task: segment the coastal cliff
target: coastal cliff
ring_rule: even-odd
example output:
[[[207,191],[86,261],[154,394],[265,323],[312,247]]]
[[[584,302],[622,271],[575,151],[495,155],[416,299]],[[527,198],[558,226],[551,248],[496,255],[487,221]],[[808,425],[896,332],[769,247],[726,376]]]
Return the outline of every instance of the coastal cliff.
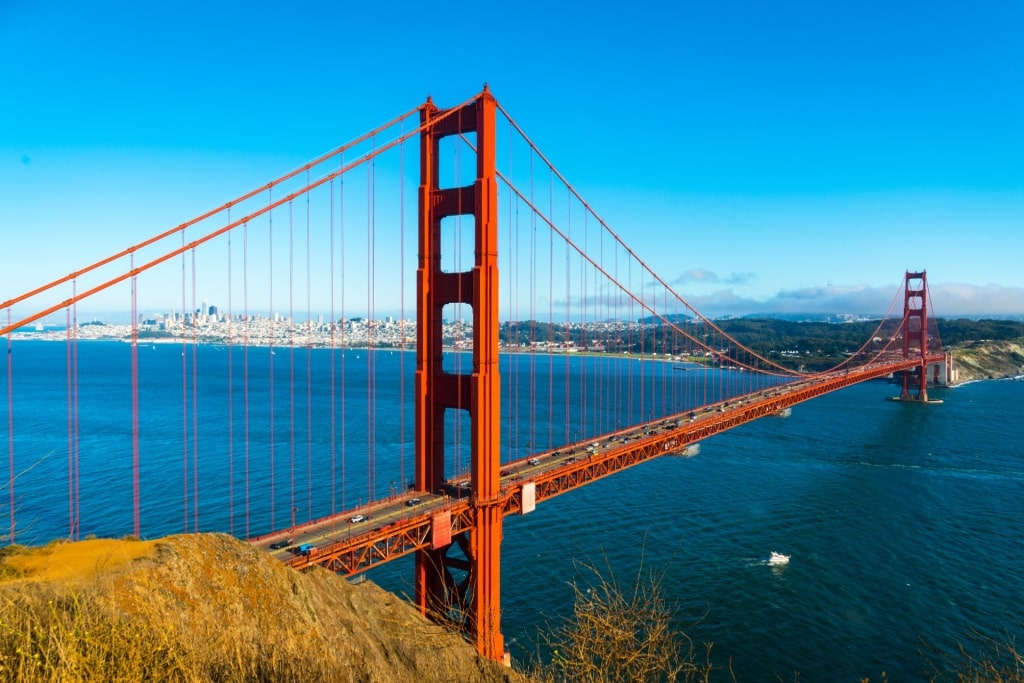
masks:
[[[443,681],[478,681],[484,683],[517,683],[529,680],[508,668],[482,658],[461,636],[427,621],[408,604],[368,581],[355,585],[323,569],[297,573],[244,542],[220,533],[172,536],[155,541],[96,539],[73,543],[55,542],[41,548],[7,547],[0,557],[0,669],[7,680],[36,681],[68,680],[83,681],[136,680],[161,681],[348,681],[364,683]]]
[[[990,340],[974,341],[955,345],[950,350],[958,372],[958,382],[963,383],[976,380],[1010,378],[1024,375],[1024,339],[994,341]]]

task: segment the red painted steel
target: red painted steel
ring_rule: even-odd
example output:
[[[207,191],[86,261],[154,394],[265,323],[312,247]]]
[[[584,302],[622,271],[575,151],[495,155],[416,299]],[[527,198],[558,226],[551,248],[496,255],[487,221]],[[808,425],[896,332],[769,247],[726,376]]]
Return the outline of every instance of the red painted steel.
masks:
[[[306,555],[290,558],[289,564],[299,569],[317,563],[342,574],[353,574],[401,556],[416,553],[416,602],[422,613],[437,618],[461,618],[483,656],[502,660],[505,648],[500,630],[500,546],[503,516],[524,513],[524,487],[529,486],[529,498],[538,503],[654,458],[681,452],[689,445],[818,396],[864,381],[918,368],[923,379],[928,364],[944,361],[944,357],[928,358],[924,274],[907,273],[902,356],[897,351],[868,365],[825,373],[662,420],[656,429],[634,426],[631,440],[621,439],[628,429],[594,438],[605,443],[599,452],[587,452],[581,443],[570,458],[550,452],[537,455],[550,464],[525,477],[500,475],[497,316],[498,289],[494,147],[495,101],[486,90],[472,102],[442,111],[429,100],[421,107],[421,184],[419,190],[419,268],[417,274],[417,329],[415,490],[424,498],[451,487],[445,476],[445,412],[465,409],[471,420],[471,469],[469,494],[460,498],[433,498],[401,520],[335,541]],[[473,365],[471,374],[449,374],[442,366],[442,308],[459,302],[473,307]],[[476,133],[477,177],[473,185],[440,189],[438,146],[443,137]],[[474,215],[475,261],[471,271],[446,273],[442,269],[441,220],[457,215]],[[910,287],[914,279],[921,278],[921,289]],[[908,320],[913,320],[914,332],[907,333]]]
[[[919,359],[916,375],[909,370],[903,372],[901,400],[913,399],[927,401],[928,331],[927,306],[927,289],[926,272],[913,272],[907,271],[905,275],[904,288],[903,355],[904,359],[913,358]],[[911,394],[911,380],[916,378],[917,386],[916,397]]]
[[[486,87],[477,97],[443,111],[429,100],[419,108],[421,125],[371,152],[276,200],[269,201],[269,189],[351,146],[344,146],[232,202],[54,282],[0,304],[7,312],[0,334],[8,337],[8,404],[13,406],[10,332],[65,307],[67,313],[68,512],[71,538],[77,537],[79,520],[78,459],[78,362],[73,313],[76,303],[127,279],[132,282],[132,339],[133,501],[135,534],[139,535],[138,444],[138,371],[135,286],[136,276],[212,240],[336,178],[416,134],[420,135],[419,266],[417,273],[417,346],[415,402],[415,486],[420,503],[404,498],[366,504],[365,512],[373,511],[373,524],[343,512],[296,527],[293,482],[292,525],[287,534],[316,534],[318,547],[289,557],[287,564],[300,569],[316,564],[349,575],[405,555],[416,554],[416,603],[424,614],[461,620],[483,655],[499,661],[505,654],[500,625],[500,550],[504,515],[529,513],[533,505],[654,458],[681,452],[689,445],[812,398],[866,380],[902,372],[902,398],[927,401],[927,366],[949,361],[943,354],[930,354],[926,272],[905,272],[903,325],[899,334],[872,364],[818,374],[661,419],[657,424],[638,425],[588,439],[602,443],[596,450],[582,443],[504,464],[511,472],[500,474],[500,378],[498,362],[497,180],[504,179],[511,194],[575,249],[586,262],[650,314],[658,312],[579,247],[497,171],[495,161],[495,122],[498,105]],[[448,304],[468,304],[473,310],[472,369],[464,374],[446,372],[442,365],[442,310]],[[446,481],[446,412],[463,410],[469,415],[471,466],[468,491],[453,493],[453,482]],[[475,258],[471,269],[464,272],[442,271],[441,223],[446,217],[473,216]],[[476,152],[476,178],[469,186],[440,188],[439,141],[458,136]],[[183,230],[264,191],[268,191],[268,204],[234,220],[228,212],[225,225],[185,245]],[[190,489],[185,468],[185,529],[192,501],[194,529],[199,527],[195,338],[193,329],[191,366],[193,479]],[[12,321],[11,306],[70,281],[74,287],[71,297],[18,321]],[[132,260],[127,271],[79,294],[75,278],[126,256]],[[137,251],[174,234],[182,234],[182,244],[145,263],[135,264]],[[9,407],[9,504],[14,509],[13,408]],[[760,365],[728,360],[750,370],[782,369],[768,359],[752,354]],[[724,353],[691,337],[692,341],[724,362]],[[183,428],[184,461],[189,459],[189,430]],[[631,257],[642,262],[599,220]],[[644,266],[645,271],[668,289],[668,285]],[[188,404],[183,402],[183,425],[188,418]],[[12,543],[16,531],[12,513],[10,533]],[[585,207],[590,208],[553,169]],[[683,336],[687,332],[665,321]],[[727,339],[709,320],[704,322]]]
[[[497,192],[495,166],[495,100],[486,88],[471,104],[442,113],[429,99],[421,109],[421,184],[419,190],[419,268],[417,273],[418,333],[416,384],[416,435],[415,488],[422,493],[436,492],[445,485],[445,411],[466,410],[470,420],[471,489],[475,519],[473,533],[454,534],[447,547],[418,550],[416,557],[416,603],[423,614],[463,619],[481,654],[496,661],[504,658],[504,645],[500,627],[500,547],[503,520],[499,495],[500,378],[498,368]],[[473,309],[472,371],[469,375],[447,373],[442,366],[442,309],[447,304],[469,304]],[[443,137],[476,133],[476,179],[470,187],[440,188],[438,145]],[[474,221],[474,266],[469,272],[443,272],[442,267],[441,222],[446,217],[472,214]],[[456,581],[452,571],[469,573],[465,581]],[[450,552],[460,550],[464,558]]]
[[[505,466],[513,471],[535,457],[550,465],[528,476],[507,475],[501,479],[495,503],[502,516],[523,514],[523,488],[532,484],[535,500],[539,503],[652,459],[677,454],[690,445],[761,418],[773,415],[800,403],[860,382],[876,379],[919,366],[921,359],[888,358],[865,367],[828,373],[733,399],[726,404],[705,406],[697,410],[669,416],[652,425],[641,425],[590,439],[605,444],[598,452],[589,452],[582,443],[554,452],[539,453]],[[436,497],[399,521],[335,540],[308,556],[294,556],[287,563],[299,569],[318,563],[336,572],[351,575],[416,551],[430,551],[433,543],[432,526],[440,513],[450,516],[452,539],[477,530],[479,500],[471,495],[463,498]],[[319,527],[329,527],[343,514],[297,528],[296,532],[314,532]],[[943,362],[944,355],[927,358],[929,364]],[[450,576],[438,577],[442,585],[452,585]],[[266,542],[270,537],[261,537],[258,542]]]

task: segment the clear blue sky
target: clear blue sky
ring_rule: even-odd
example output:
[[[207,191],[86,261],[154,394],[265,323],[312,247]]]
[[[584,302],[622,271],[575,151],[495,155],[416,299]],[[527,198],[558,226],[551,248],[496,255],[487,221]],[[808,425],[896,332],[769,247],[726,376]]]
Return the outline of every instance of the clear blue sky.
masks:
[[[927,268],[937,314],[1024,314],[1024,4],[1017,2],[801,2],[475,3],[446,13],[445,3],[182,3],[0,0],[0,301],[223,203],[433,96],[442,107],[461,102],[487,83],[506,109],[589,202],[643,259],[703,311],[714,314],[788,310],[878,312],[886,307],[906,270]]]

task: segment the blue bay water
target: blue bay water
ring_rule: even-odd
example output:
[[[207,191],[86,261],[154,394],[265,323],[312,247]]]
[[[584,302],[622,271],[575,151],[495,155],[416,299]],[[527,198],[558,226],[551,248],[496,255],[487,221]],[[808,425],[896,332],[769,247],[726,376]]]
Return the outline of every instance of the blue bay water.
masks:
[[[798,405],[789,419],[762,420],[705,442],[697,458],[657,460],[546,504],[535,515],[510,522],[503,550],[506,635],[529,639],[539,606],[563,606],[569,599],[574,557],[603,565],[602,551],[627,585],[640,563],[666,569],[665,588],[681,607],[683,624],[697,642],[713,642],[719,663],[730,657],[740,680],[791,680],[797,671],[801,681],[878,680],[884,670],[892,681],[926,680],[921,650],[931,645],[950,651],[974,629],[998,638],[1022,633],[1024,578],[1021,509],[1024,491],[1021,407],[1024,403],[1024,382],[985,382],[939,392],[943,405],[907,405],[884,401],[894,387],[873,381]],[[789,564],[779,569],[765,563],[772,550],[792,555]]]
[[[506,519],[502,561],[503,628],[515,659],[526,659],[534,650],[539,627],[569,612],[572,579],[587,579],[579,561],[609,567],[628,585],[641,565],[665,573],[664,588],[679,607],[680,623],[697,642],[713,641],[716,662],[731,662],[739,680],[839,681],[878,680],[884,670],[892,681],[926,680],[921,650],[934,646],[948,651],[973,629],[997,637],[1022,634],[1024,455],[1024,382],[981,382],[935,393],[943,405],[906,405],[885,401],[895,388],[872,381],[798,405],[790,418],[761,420],[704,442],[699,456],[656,460],[546,502],[528,517]],[[371,376],[365,352],[304,351],[158,345],[140,348],[140,477],[143,536],[152,537],[194,528],[252,535],[288,525],[292,512],[301,520],[386,495],[412,473],[412,354],[377,353]],[[14,349],[16,498],[19,540],[39,542],[68,535],[67,347],[60,343],[16,342]],[[78,344],[80,532],[111,536],[132,531],[131,462],[128,344],[94,342]],[[563,406],[565,394],[606,391],[614,382],[646,382],[663,368],[578,358],[550,363],[527,355],[502,358],[504,459],[515,458],[579,429],[560,415],[542,416],[532,406],[548,400]],[[642,420],[653,405],[604,406],[598,419],[605,430]],[[370,572],[370,578],[395,591],[410,592],[411,564],[402,561]],[[578,377],[586,365],[599,363],[607,378],[585,387]],[[684,409],[697,399],[684,391],[659,409]],[[539,371],[556,377],[531,392],[526,379]],[[772,549],[792,556],[780,569],[765,562]],[[346,385],[345,400],[324,381],[332,364],[336,386]],[[464,467],[469,456],[456,452],[450,468]],[[274,459],[274,494],[269,488],[271,454]],[[234,368],[230,391],[224,369]],[[182,374],[196,380],[182,390]]]

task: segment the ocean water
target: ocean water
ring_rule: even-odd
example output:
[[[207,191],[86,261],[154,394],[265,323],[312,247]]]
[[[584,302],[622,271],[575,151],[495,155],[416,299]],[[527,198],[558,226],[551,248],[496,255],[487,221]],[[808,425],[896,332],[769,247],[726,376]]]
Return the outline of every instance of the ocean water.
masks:
[[[739,680],[857,681],[886,672],[890,681],[926,681],[926,651],[948,651],[975,632],[1001,639],[1024,636],[1024,503],[1024,382],[990,381],[932,392],[941,405],[909,405],[885,401],[895,388],[881,381],[862,384],[798,405],[788,419],[763,419],[706,441],[695,458],[661,458],[546,502],[528,516],[506,519],[502,561],[503,630],[514,659],[524,660],[536,651],[541,628],[571,610],[571,580],[587,580],[586,563],[601,566],[628,585],[641,567],[664,573],[663,588],[678,610],[679,624],[698,643],[713,642],[716,663],[730,662]],[[144,537],[197,529],[229,531],[242,537],[268,530],[386,495],[411,476],[412,405],[407,405],[415,363],[411,354],[378,354],[370,365],[364,352],[329,352],[158,345],[140,349],[140,493]],[[67,347],[57,342],[15,342],[12,404],[1,398],[3,445],[11,442],[6,415],[14,415],[16,540],[35,543],[67,535],[70,515],[80,518],[79,534],[120,535],[132,529],[130,394],[125,391],[127,344],[95,342],[78,344],[78,501],[69,504]],[[518,387],[538,361],[515,355],[502,360],[506,420],[502,433],[505,452],[519,456],[565,427],[557,415],[544,422],[531,408],[538,396]],[[368,577],[397,592],[411,592],[411,564],[400,561],[370,572]],[[578,359],[551,369],[565,374],[544,391],[575,390],[574,375],[590,360]],[[766,560],[773,550],[791,555],[789,565],[773,568]],[[323,380],[332,365],[336,387],[345,382],[345,400]],[[0,524],[7,530],[9,489],[5,489]],[[7,366],[0,369],[0,387],[8,387]],[[453,471],[468,458],[456,452]]]
[[[658,460],[548,503],[535,514],[509,523],[503,555],[506,635],[530,640],[538,605],[564,605],[571,595],[565,582],[574,576],[574,557],[602,565],[602,551],[621,579],[643,564],[666,571],[664,587],[681,608],[681,624],[697,642],[713,642],[718,661],[729,658],[741,681],[792,680],[797,671],[802,681],[855,681],[887,672],[890,681],[926,681],[923,650],[952,648],[975,630],[1002,640],[1007,634],[1024,635],[1024,523],[1021,512],[1024,507],[1024,382],[982,382],[936,393],[943,405],[906,405],[883,400],[894,387],[873,381],[798,405],[790,418],[758,421],[705,442],[697,458]],[[792,556],[783,568],[765,562],[773,549]]]

